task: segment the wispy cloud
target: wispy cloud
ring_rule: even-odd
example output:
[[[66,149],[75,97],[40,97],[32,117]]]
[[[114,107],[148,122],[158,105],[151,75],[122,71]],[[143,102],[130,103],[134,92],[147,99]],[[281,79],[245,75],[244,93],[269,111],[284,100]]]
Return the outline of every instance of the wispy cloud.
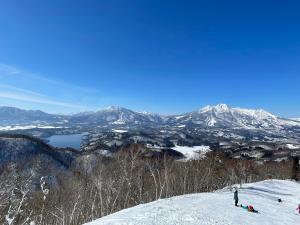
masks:
[[[58,101],[53,100],[45,98],[38,97],[36,96],[23,94],[6,92],[0,92],[0,97],[10,99],[30,102],[43,104],[60,106],[72,108],[79,108],[83,109],[87,107],[85,107],[80,105]]]
[[[3,72],[9,74],[19,74],[21,71],[14,67],[6,64],[0,63],[0,72]]]
[[[18,68],[14,66],[3,63],[0,63],[0,77],[11,76],[22,77],[26,77],[27,79],[36,80],[34,81],[44,82],[50,85],[53,85],[61,87],[67,89],[75,89],[82,92],[89,93],[98,93],[98,90],[94,88],[80,86],[68,83],[61,80],[50,79],[47,77],[43,75],[29,72],[25,70]]]
[[[11,85],[4,84],[0,84],[0,88],[3,90],[10,90],[16,92],[20,92],[26,94],[33,95],[41,97],[47,97],[49,96],[40,93],[25,89],[16,87]]]
[[[34,74],[6,64],[0,63],[0,98],[40,104],[64,107],[81,110],[90,110],[91,108],[78,103],[81,97],[88,96],[98,91],[91,88],[82,87],[64,82],[48,78],[42,75]],[[76,97],[78,97],[77,103],[73,103]],[[72,101],[66,96],[73,96]],[[78,94],[78,96],[74,97],[73,94]],[[46,92],[46,94],[39,92]]]

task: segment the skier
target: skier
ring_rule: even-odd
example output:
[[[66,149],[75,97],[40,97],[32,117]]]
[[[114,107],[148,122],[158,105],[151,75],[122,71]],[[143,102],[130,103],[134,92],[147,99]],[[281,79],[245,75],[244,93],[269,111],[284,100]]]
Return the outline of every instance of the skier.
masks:
[[[299,205],[298,203],[298,208],[295,210],[298,210],[300,215],[300,203]]]
[[[237,188],[235,188],[234,195],[235,206],[238,207],[238,200],[239,202],[238,196],[238,192]]]
[[[241,207],[244,209],[248,210],[248,212],[258,213],[258,210],[255,210],[253,206],[251,205],[247,206],[243,206],[241,203]]]

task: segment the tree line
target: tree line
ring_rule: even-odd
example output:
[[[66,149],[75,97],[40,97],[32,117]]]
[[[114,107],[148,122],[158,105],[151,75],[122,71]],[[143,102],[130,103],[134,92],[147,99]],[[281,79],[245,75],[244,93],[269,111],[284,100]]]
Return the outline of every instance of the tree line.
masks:
[[[234,159],[226,157],[223,153],[218,151],[210,152],[203,159],[187,161],[179,161],[167,156],[156,158],[142,158],[138,146],[132,145],[115,154],[113,158],[107,158],[99,155],[92,172],[84,168],[72,167],[72,175],[63,172],[56,174],[57,185],[53,186],[49,185],[42,176],[38,182],[34,180],[32,176],[22,176],[21,169],[12,163],[1,170],[0,179],[0,223],[7,225],[63,225],[80,225],[84,223],[110,214],[126,208],[160,199],[179,195],[212,191],[235,184],[240,184],[259,181],[271,178],[278,179],[287,179],[293,177],[295,172],[292,160],[277,162],[260,162],[249,159]]]

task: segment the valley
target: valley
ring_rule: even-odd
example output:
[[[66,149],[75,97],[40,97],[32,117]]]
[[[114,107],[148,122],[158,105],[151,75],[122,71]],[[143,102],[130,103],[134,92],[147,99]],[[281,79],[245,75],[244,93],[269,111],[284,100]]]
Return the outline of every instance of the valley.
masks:
[[[300,122],[295,119],[281,118],[261,109],[249,109],[233,108],[224,104],[213,106],[207,106],[193,112],[177,115],[165,116],[142,112],[137,112],[121,107],[112,107],[94,112],[85,112],[72,115],[53,115],[38,111],[29,111],[6,107],[0,107],[1,122],[0,133],[23,134],[40,138],[56,147],[73,147],[82,151],[103,151],[112,154],[122,147],[132,144],[140,144],[151,150],[166,149],[171,149],[177,146],[207,146],[212,150],[221,150],[233,157],[247,157],[265,160],[284,160],[292,154],[299,155],[300,141]],[[83,140],[80,134],[84,134]]]
[[[233,184],[259,181],[271,178],[278,179],[299,179],[300,137],[300,122],[294,119],[281,118],[262,110],[232,108],[223,104],[214,106],[207,106],[197,111],[180,115],[168,116],[137,112],[119,107],[113,107],[95,112],[89,112],[70,115],[54,115],[40,112],[1,107],[2,113],[0,129],[0,199],[3,203],[0,207],[1,223],[14,220],[16,224],[23,224],[26,220],[39,221],[48,224],[61,224],[62,219],[67,224],[82,224],[132,206],[174,196],[192,193],[210,192]]]

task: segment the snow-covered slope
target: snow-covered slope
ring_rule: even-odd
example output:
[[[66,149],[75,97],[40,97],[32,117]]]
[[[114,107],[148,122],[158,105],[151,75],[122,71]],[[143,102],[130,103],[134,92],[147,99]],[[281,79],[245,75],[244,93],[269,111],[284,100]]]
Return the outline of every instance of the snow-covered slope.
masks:
[[[212,193],[206,193],[187,195],[161,200],[127,209],[86,224],[87,225],[180,225],[216,225],[214,224],[224,225],[293,225],[300,224],[300,216],[295,209],[300,201],[300,184],[292,181],[272,180],[267,180],[261,182],[244,185],[239,191],[240,205],[252,204],[260,213],[251,213],[240,207],[235,207],[233,201],[233,193],[228,188]],[[277,201],[278,197],[282,199],[282,204]]]
[[[172,149],[181,153],[185,156],[185,160],[190,160],[202,158],[207,152],[211,151],[209,146],[205,146],[204,145],[200,146],[191,146],[193,147],[185,146],[176,146],[172,148]]]

